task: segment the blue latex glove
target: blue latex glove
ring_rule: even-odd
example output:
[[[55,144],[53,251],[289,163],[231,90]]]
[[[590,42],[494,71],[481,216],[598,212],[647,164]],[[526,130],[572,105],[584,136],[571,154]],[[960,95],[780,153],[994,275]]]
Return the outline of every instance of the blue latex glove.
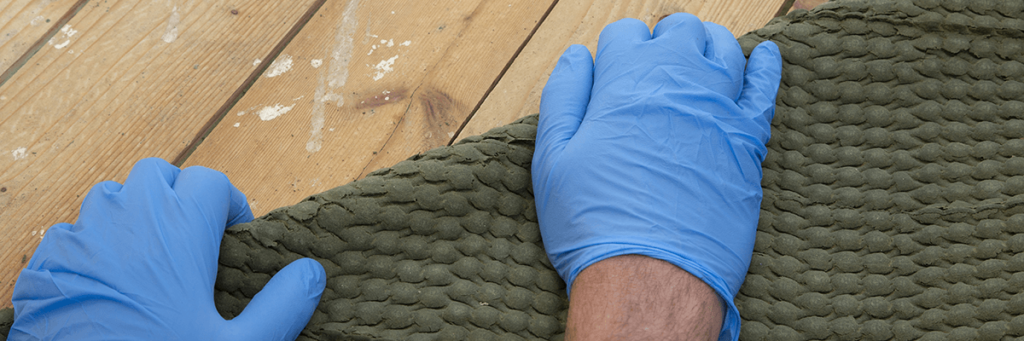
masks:
[[[226,226],[251,221],[253,217],[245,198],[223,174],[203,167],[192,167],[181,170],[160,159],[143,159],[135,165],[124,185],[108,181],[95,185],[84,200],[79,218],[75,224],[57,224],[49,229],[25,270],[21,272],[13,292],[15,321],[9,336],[11,340],[40,339],[51,340],[294,340],[310,319],[325,286],[326,275],[321,265],[310,259],[297,260],[277,273],[239,316],[226,322],[215,309],[213,295],[221,240]]]
[[[743,281],[751,259],[761,199],[761,168],[781,75],[781,57],[776,45],[767,41],[756,48],[747,62],[736,39],[722,26],[703,22],[689,14],[674,14],[659,22],[652,35],[646,24],[629,18],[608,25],[600,35],[595,65],[586,47],[573,45],[562,56],[543,91],[532,177],[542,237],[551,262],[570,288],[577,275],[587,266],[610,257],[633,253],[667,261],[703,280],[717,292],[727,310],[719,340],[737,340],[741,319],[733,301]]]

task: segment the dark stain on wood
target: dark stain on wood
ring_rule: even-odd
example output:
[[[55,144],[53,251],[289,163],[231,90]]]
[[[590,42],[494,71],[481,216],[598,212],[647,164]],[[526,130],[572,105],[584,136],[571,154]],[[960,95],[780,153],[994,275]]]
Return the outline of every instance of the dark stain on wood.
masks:
[[[434,88],[428,88],[425,90],[419,91],[417,97],[423,110],[423,115],[427,129],[439,132],[444,130],[436,130],[436,127],[448,125],[451,112],[457,108],[457,102],[444,92]]]
[[[355,104],[355,109],[360,110],[371,109],[385,105],[400,102],[406,99],[409,92],[407,88],[397,88],[399,89],[389,90],[386,94],[384,90],[377,91],[373,91],[372,94],[360,99],[358,103]]]

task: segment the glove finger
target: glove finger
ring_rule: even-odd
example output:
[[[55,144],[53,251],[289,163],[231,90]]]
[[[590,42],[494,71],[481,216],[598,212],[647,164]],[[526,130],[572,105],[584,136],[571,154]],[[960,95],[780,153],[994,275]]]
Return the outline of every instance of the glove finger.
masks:
[[[249,222],[254,218],[244,194],[233,185],[225,174],[215,170],[199,166],[187,167],[181,173],[173,186],[175,192],[180,199],[195,202],[195,207],[202,209],[217,234],[222,234],[225,227],[240,223]]]
[[[159,188],[164,188],[169,189],[174,182],[180,172],[179,168],[172,165],[163,159],[157,158],[146,158],[136,162],[124,184],[122,192],[132,198],[143,198],[153,196],[155,190]]]
[[[601,56],[610,51],[631,52],[636,52],[628,47],[651,39],[651,32],[647,25],[641,21],[631,18],[624,18],[608,25],[603,29],[599,37],[597,54],[598,60],[602,60]]]
[[[563,53],[543,90],[540,106],[541,115],[538,124],[538,137],[537,145],[541,148],[549,150],[555,146],[563,146],[577,131],[585,115],[590,98],[593,81],[593,72],[594,66],[589,50],[583,45],[572,45]]]
[[[770,130],[770,123],[773,118],[776,100],[781,80],[782,58],[777,45],[769,40],[758,45],[752,52],[747,65],[744,78],[744,84],[740,99],[737,103],[743,111],[756,115],[753,119],[763,131],[760,137],[762,143],[767,143]]]
[[[256,294],[241,314],[228,323],[228,327],[221,339],[244,340],[250,339],[273,340],[294,340],[309,321],[319,301],[326,284],[326,275],[322,266],[313,259],[303,258],[293,262],[277,273],[260,292]]]
[[[62,236],[71,232],[73,225],[66,223],[58,223],[50,227],[44,231],[41,241],[33,255],[28,261],[26,269],[35,270],[39,270],[48,257],[67,253],[71,248],[61,242],[66,239]]]
[[[111,203],[119,201],[120,193],[125,189],[123,185],[114,181],[104,181],[96,184],[89,190],[80,207],[80,212],[88,212],[91,214],[80,214],[76,222],[68,230],[76,233],[84,231],[93,226],[101,227],[106,226],[103,221],[119,221],[110,217],[116,213],[110,210]],[[97,224],[93,224],[92,221],[97,221]],[[110,229],[115,227],[107,227]]]
[[[182,228],[165,233],[169,236],[174,236],[179,242],[188,241],[183,247],[195,249],[187,254],[197,259],[192,263],[200,266],[205,280],[213,281],[216,277],[220,245],[223,238],[225,228],[234,222],[241,221],[247,222],[253,220],[251,211],[243,194],[233,186],[223,173],[202,166],[192,166],[182,171],[173,186],[182,210],[182,214],[190,220]]]
[[[730,31],[723,26],[713,23],[708,22],[704,24],[707,36],[706,43],[707,48],[704,54],[705,57],[713,63],[725,69],[724,73],[727,77],[726,81],[719,84],[713,84],[712,89],[724,95],[734,101],[738,100],[743,84],[744,68],[746,63],[746,59],[743,54],[742,49],[738,42]]]
[[[108,212],[108,202],[116,200],[117,196],[123,190],[123,185],[114,181],[105,181],[95,184],[86,195],[80,207],[80,212],[91,212],[98,213]],[[83,230],[88,225],[88,220],[93,215],[80,215],[77,221],[71,229],[71,231],[78,232]]]
[[[656,39],[665,39],[676,42],[669,46],[682,46],[687,49],[687,53],[694,52],[704,56],[707,46],[707,34],[703,25],[699,18],[689,13],[675,13],[663,19],[655,26],[653,37]]]

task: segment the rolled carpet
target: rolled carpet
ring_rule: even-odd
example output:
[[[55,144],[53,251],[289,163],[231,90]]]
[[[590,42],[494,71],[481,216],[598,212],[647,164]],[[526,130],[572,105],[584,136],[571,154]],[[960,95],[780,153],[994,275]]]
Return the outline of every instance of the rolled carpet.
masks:
[[[876,0],[831,2],[809,11],[797,11],[739,39],[747,54],[763,39],[778,43],[784,59],[783,78],[764,170],[762,211],[752,263],[736,303],[744,320],[740,340],[912,340],[1000,340],[1024,335],[1024,163],[1024,1]],[[450,146],[431,150],[344,186],[312,196],[294,206],[279,208],[253,222],[230,227],[223,241],[215,298],[222,315],[233,318],[276,271],[298,257],[313,257],[325,266],[329,279],[321,302],[300,340],[479,340],[562,339],[567,307],[564,285],[546,260],[536,222],[529,172],[536,126],[535,115]]]

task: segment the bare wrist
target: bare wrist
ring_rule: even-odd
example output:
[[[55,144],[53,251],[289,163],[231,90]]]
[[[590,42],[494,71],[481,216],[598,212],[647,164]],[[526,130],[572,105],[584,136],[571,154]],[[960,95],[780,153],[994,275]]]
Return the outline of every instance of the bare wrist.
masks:
[[[721,330],[724,313],[722,302],[714,290],[698,278],[668,262],[644,256],[626,255],[606,259],[587,267],[576,278],[573,285],[565,340],[671,340],[678,339],[701,340],[716,340]]]

